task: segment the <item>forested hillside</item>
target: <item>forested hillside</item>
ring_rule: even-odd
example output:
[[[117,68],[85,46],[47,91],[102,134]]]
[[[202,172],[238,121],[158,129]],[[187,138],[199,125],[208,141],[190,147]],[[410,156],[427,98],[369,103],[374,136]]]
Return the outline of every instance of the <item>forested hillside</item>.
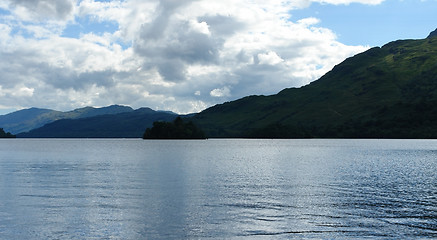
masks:
[[[273,96],[251,96],[238,100],[214,106],[196,115],[192,120],[205,131],[208,137],[240,137],[295,138],[310,137],[331,138],[437,138],[437,78],[437,37],[432,33],[428,38],[419,40],[401,40],[389,43],[382,47],[376,47],[348,59],[335,67],[329,72],[318,80],[304,87],[286,89]]]

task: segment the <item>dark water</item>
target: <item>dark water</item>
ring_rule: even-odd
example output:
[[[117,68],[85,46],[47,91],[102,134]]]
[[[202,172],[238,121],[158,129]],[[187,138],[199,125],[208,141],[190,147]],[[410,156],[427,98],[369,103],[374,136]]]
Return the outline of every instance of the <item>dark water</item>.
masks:
[[[312,239],[388,239],[437,238],[437,141],[427,140],[223,140],[189,141],[97,140],[62,140],[15,139],[0,141],[0,239]]]

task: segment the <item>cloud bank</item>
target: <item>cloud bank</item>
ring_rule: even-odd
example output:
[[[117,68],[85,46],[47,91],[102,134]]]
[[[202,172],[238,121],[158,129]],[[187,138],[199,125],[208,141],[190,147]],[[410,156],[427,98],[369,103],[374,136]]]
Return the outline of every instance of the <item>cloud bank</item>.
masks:
[[[10,0],[0,4],[0,108],[24,108],[34,106],[64,110],[86,106],[103,106],[113,104],[122,104],[138,107],[146,106],[158,109],[170,110],[181,113],[197,112],[215,104],[255,94],[273,94],[285,88],[302,86],[317,79],[345,58],[365,50],[366,46],[347,46],[337,41],[336,35],[330,30],[318,27],[319,19],[309,18],[294,22],[290,20],[293,10],[308,7],[312,2],[308,0],[287,1],[229,0],[216,1],[202,0],[128,0],[124,1],[62,0]],[[381,2],[376,0],[339,1],[325,0],[324,4],[346,4],[353,2],[368,4],[377,4]]]

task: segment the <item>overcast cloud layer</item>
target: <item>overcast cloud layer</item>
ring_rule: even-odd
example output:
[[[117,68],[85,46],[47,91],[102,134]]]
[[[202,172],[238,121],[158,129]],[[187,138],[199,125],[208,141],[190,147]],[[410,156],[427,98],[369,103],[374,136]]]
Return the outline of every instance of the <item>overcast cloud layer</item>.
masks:
[[[104,106],[112,104],[124,104],[136,108],[145,106],[157,109],[170,110],[180,113],[197,112],[215,104],[255,94],[274,94],[285,88],[302,86],[317,79],[347,57],[365,50],[366,46],[347,46],[337,41],[336,36],[331,30],[318,27],[319,18],[308,18],[293,22],[289,20],[294,9],[305,8],[311,4],[310,0],[283,1],[277,0],[264,1],[258,0],[222,0],[218,1],[204,0],[136,0],[101,2],[90,0],[10,0],[0,2],[0,108],[25,108],[33,106],[64,110],[87,106]],[[367,4],[379,4],[380,0],[321,0],[327,4],[346,4],[352,2]]]

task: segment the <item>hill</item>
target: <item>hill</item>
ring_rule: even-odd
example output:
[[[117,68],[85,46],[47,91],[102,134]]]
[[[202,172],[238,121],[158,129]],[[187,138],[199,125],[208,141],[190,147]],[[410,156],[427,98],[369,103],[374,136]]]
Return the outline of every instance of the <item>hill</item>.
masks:
[[[172,122],[168,122],[158,121],[154,122],[152,128],[147,128],[143,135],[143,139],[186,139],[184,140],[193,139],[206,139],[205,134],[199,129],[190,121],[186,122],[180,117],[176,117]]]
[[[6,132],[2,129],[4,128],[0,128],[0,138],[15,138],[16,136],[11,134],[10,132]]]
[[[426,38],[436,37],[437,35],[437,29],[435,30],[429,34],[430,35]]]
[[[29,131],[33,129],[41,127],[46,124],[53,122],[60,119],[76,119],[95,116],[107,114],[116,114],[126,112],[130,112],[134,110],[131,107],[116,105],[106,107],[98,108],[89,107],[81,108],[70,111],[64,112],[47,109],[31,108],[18,111],[5,115],[0,116],[0,126],[11,133],[16,134]]]
[[[196,115],[192,120],[205,131],[207,137],[244,137],[277,138],[304,138],[308,137],[333,138],[437,138],[437,78],[437,38],[433,33],[428,38],[419,40],[402,40],[391,42],[381,47],[376,47],[347,59],[318,80],[304,87],[286,89],[275,95],[267,96],[251,96],[211,107]]]
[[[22,132],[31,130],[32,128],[41,126],[50,121],[46,116],[59,114],[60,112],[48,109],[30,108],[31,109],[26,109],[0,116],[0,126],[4,128],[7,131],[9,131],[14,134]]]
[[[61,119],[25,133],[18,134],[17,137],[22,138],[141,138],[146,128],[152,126],[153,122],[158,121],[172,121],[177,115],[169,112],[155,111],[149,108],[141,108],[132,111],[109,115],[109,114],[77,119]]]

